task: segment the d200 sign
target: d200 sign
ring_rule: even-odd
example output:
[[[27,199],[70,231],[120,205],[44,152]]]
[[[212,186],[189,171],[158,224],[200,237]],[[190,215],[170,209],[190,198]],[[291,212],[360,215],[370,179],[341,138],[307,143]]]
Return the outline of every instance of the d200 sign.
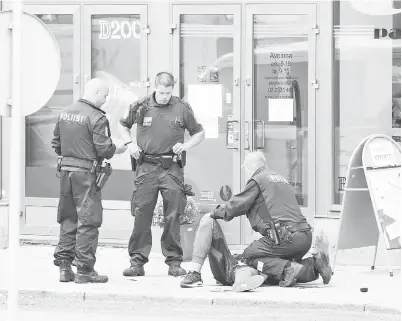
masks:
[[[99,34],[98,38],[101,40],[105,40],[110,39],[115,40],[135,38],[136,39],[140,39],[141,33],[141,27],[139,21],[133,21],[131,22],[127,20],[118,21],[113,19],[111,22],[104,20],[99,20]]]

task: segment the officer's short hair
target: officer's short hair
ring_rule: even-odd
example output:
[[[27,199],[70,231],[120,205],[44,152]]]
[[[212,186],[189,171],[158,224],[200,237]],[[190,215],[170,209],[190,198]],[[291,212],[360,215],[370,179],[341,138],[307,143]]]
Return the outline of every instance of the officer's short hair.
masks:
[[[161,85],[165,87],[174,87],[175,80],[172,74],[168,72],[161,72],[157,74],[155,78],[155,86]]]

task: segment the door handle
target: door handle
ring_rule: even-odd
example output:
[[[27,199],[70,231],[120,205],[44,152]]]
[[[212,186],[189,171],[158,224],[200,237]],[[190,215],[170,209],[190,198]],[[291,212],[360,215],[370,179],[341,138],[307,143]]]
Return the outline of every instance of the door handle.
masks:
[[[245,137],[245,148],[246,150],[250,150],[250,121],[244,121],[245,125],[248,125],[246,126],[245,127],[244,133]]]
[[[258,120],[255,121],[256,129],[255,127],[256,135],[256,140],[255,138],[256,144],[255,149],[264,149],[265,147],[265,125],[264,121]]]
[[[237,143],[239,139],[239,132],[237,128],[236,130],[234,124],[240,125],[238,124],[240,123],[236,120],[228,120],[227,123],[226,149],[238,149]]]

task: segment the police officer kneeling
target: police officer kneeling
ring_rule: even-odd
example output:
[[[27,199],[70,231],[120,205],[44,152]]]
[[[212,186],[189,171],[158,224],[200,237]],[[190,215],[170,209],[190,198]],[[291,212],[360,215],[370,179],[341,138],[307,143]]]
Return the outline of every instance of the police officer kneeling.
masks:
[[[303,259],[310,249],[312,242],[312,235],[311,228],[302,214],[293,191],[286,179],[267,167],[264,155],[260,152],[249,153],[245,163],[246,171],[250,177],[244,190],[232,198],[227,206],[218,206],[213,213],[205,215],[201,220],[194,243],[192,268],[181,283],[181,287],[187,288],[201,285],[202,281],[200,273],[202,265],[208,255],[213,274],[218,281],[225,285],[233,285],[233,291],[241,291],[253,289],[265,282],[283,287],[290,287],[298,283],[304,283],[314,281],[321,275],[324,284],[329,283],[332,275],[327,254],[320,252],[308,258]],[[232,256],[227,246],[221,229],[217,220],[229,221],[241,215],[247,215],[253,230],[261,234],[262,238],[253,242],[239,256]],[[262,274],[257,276],[257,270]]]
[[[52,141],[52,146],[59,157],[58,166],[60,173],[60,196],[57,221],[60,225],[60,238],[54,254],[54,264],[60,268],[60,282],[67,282],[74,281],[78,283],[104,283],[108,281],[108,276],[98,275],[94,268],[96,259],[95,255],[98,243],[98,229],[102,223],[101,185],[97,184],[96,179],[103,170],[100,166],[104,159],[110,159],[115,154],[123,153],[127,148],[124,144],[116,145],[112,142],[109,124],[104,111],[100,108],[105,102],[109,92],[108,86],[99,79],[95,78],[86,83],[84,96],[78,102],[63,110],[59,117],[54,130],[54,137]],[[73,259],[77,268],[77,275],[75,276],[71,267]],[[103,173],[109,175],[111,171]]]

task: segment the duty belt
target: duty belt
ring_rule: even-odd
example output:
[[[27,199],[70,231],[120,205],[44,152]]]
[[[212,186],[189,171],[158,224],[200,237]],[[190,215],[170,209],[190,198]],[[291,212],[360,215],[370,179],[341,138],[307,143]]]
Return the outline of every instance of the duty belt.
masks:
[[[176,161],[174,157],[175,156],[170,154],[160,155],[150,155],[144,154],[143,159],[144,162],[146,162],[154,164],[161,164],[163,160],[163,157],[167,157],[173,159],[173,161]]]
[[[272,230],[272,227],[267,229],[265,233],[266,236],[268,236],[273,239],[276,232],[279,237],[280,238],[281,238],[285,231],[292,233],[299,231],[304,231],[311,230],[311,226],[306,222],[297,223],[283,222],[278,222],[274,224],[275,231]]]
[[[167,169],[170,168],[171,164],[174,162],[178,164],[180,168],[184,168],[186,164],[186,151],[183,151],[181,154],[177,155],[173,153],[169,153],[157,155],[143,154],[137,161],[138,165],[142,162],[146,162],[154,164],[162,164],[163,169]]]
[[[89,170],[90,172],[94,172],[97,166],[97,161],[93,161],[85,160],[77,158],[71,157],[62,157],[61,162],[61,166],[72,167],[76,167]]]
[[[296,223],[285,222],[287,223],[279,223],[281,229],[282,227],[290,232],[303,231],[307,230],[311,230],[311,226],[306,222]]]

